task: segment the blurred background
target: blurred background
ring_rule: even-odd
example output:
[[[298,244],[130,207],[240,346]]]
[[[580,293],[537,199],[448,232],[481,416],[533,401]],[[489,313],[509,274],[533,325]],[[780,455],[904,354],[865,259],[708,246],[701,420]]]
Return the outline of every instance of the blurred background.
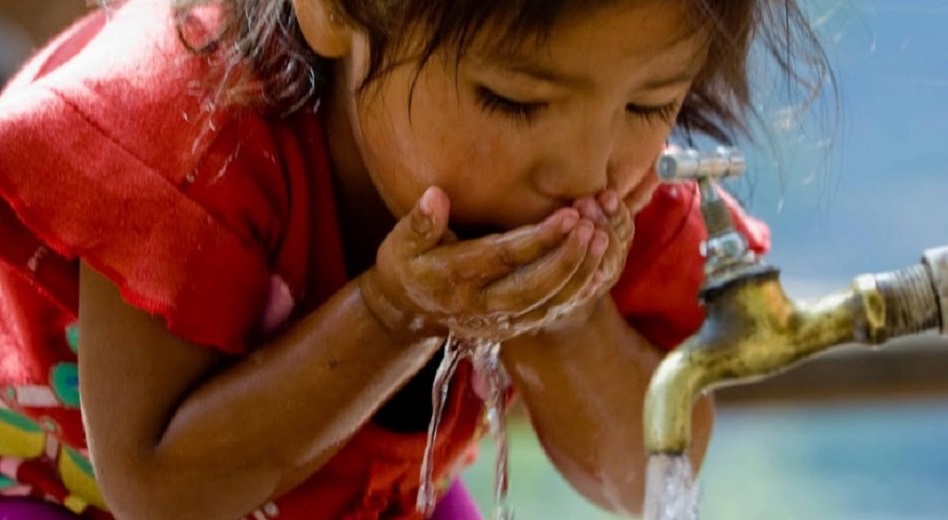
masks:
[[[923,249],[948,243],[948,30],[948,4],[941,0],[815,0],[806,5],[825,42],[840,88],[838,121],[820,124],[819,114],[793,123],[791,131],[778,132],[788,121],[778,102],[764,102],[761,109],[771,127],[741,147],[749,157],[750,174],[730,188],[751,211],[772,225],[774,247],[768,261],[780,267],[789,295],[809,299],[847,286],[856,274],[894,269],[917,262]],[[718,391],[719,412],[715,433],[701,474],[703,520],[849,520],[940,520],[948,517],[948,341],[931,337],[891,345],[881,350],[846,348],[825,355],[763,384]],[[575,495],[547,462],[523,417],[514,417],[511,426],[511,501],[521,519],[611,519]],[[85,0],[0,0],[0,83],[42,42],[87,9]],[[465,477],[486,512],[490,511],[493,447],[487,440],[478,462]],[[823,111],[832,115],[834,101],[824,99]]]

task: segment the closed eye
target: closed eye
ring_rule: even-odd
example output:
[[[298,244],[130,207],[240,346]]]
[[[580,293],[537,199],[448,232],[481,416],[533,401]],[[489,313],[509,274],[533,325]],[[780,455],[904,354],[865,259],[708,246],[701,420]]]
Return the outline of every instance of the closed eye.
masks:
[[[475,90],[477,101],[482,110],[489,114],[497,114],[508,117],[519,123],[523,123],[530,124],[538,113],[547,107],[547,103],[541,102],[524,102],[513,100],[504,96],[500,95],[484,86],[478,85]]]
[[[673,124],[679,107],[678,101],[663,105],[655,106],[644,106],[631,103],[625,106],[628,113],[643,120],[647,123],[661,122],[669,125]]]

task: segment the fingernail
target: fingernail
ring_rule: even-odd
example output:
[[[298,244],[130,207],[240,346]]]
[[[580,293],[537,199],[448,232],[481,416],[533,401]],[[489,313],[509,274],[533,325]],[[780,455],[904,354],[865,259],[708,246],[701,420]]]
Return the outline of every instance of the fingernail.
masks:
[[[589,202],[590,210],[592,214],[591,218],[595,221],[601,223],[606,223],[606,215],[603,207],[601,203],[596,199],[590,199]]]
[[[432,204],[432,200],[433,188],[428,188],[424,193],[421,198],[419,202],[419,208],[425,216],[430,216],[433,212]]]
[[[590,252],[594,255],[598,256],[603,254],[607,248],[609,239],[607,234],[602,231],[596,231],[595,236],[590,247]]]
[[[593,199],[589,198],[583,198],[578,201],[576,205],[576,209],[580,212],[583,217],[590,219],[595,219],[598,209],[598,205]]]
[[[613,213],[617,211],[619,204],[618,197],[615,191],[609,189],[603,196],[602,204],[604,209],[609,213]]]
[[[606,277],[604,272],[600,269],[595,272],[593,276],[592,283],[597,287],[604,282]]]
[[[419,211],[413,213],[411,223],[413,231],[421,235],[427,234],[433,227],[433,211],[430,205],[428,193],[427,191],[418,203]]]
[[[578,238],[584,243],[589,241],[592,236],[594,231],[594,227],[592,223],[585,219],[579,224],[579,227],[577,233]]]
[[[563,217],[561,226],[564,233],[571,231],[575,226],[579,219],[578,213],[570,212]]]

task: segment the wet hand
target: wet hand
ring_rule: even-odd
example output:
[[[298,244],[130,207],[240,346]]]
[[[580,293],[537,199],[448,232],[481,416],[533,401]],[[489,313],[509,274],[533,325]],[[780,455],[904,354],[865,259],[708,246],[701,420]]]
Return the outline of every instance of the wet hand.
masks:
[[[587,256],[585,264],[581,270],[588,271],[588,275],[574,277],[570,283],[580,283],[584,278],[588,282],[578,290],[568,290],[563,292],[577,295],[572,301],[566,302],[558,308],[562,310],[555,323],[546,329],[553,329],[567,325],[582,325],[587,321],[597,302],[608,293],[617,282],[623,271],[634,235],[634,221],[631,209],[625,201],[620,201],[615,191],[610,189],[601,192],[595,196],[578,199],[573,205],[583,219],[594,223],[595,229],[593,243],[604,251],[600,254]]]
[[[599,193],[595,199],[595,204],[589,199],[583,199],[574,204],[582,216],[596,222],[598,232],[605,232],[609,239],[609,246],[603,258],[600,268],[602,275],[602,283],[596,288],[598,297],[608,293],[618,280],[624,269],[635,231],[633,214],[631,209],[625,201],[620,201],[616,192],[610,189]]]
[[[541,327],[588,297],[587,292],[609,278],[597,274],[609,249],[609,239],[590,219],[582,218],[578,208],[562,208],[539,223],[473,240],[457,241],[448,229],[449,200],[440,189],[431,188],[422,197],[410,213],[400,220],[379,248],[375,265],[360,278],[363,300],[376,317],[393,332],[418,337],[446,336],[449,331],[463,337],[485,337],[498,341]]]

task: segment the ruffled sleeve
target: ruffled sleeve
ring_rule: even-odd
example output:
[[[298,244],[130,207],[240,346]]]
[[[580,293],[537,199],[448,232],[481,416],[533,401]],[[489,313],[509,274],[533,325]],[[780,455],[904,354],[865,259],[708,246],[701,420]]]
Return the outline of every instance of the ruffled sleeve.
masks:
[[[167,12],[156,10],[161,2],[134,2],[107,25],[94,15],[72,31],[79,39],[58,42],[59,48],[40,53],[44,60],[59,57],[60,63],[33,64],[26,70],[44,71],[31,82],[21,81],[0,97],[0,234],[0,259],[28,278],[64,308],[75,313],[77,305],[76,261],[81,258],[116,283],[127,302],[163,318],[173,333],[192,342],[236,354],[246,350],[260,320],[270,290],[269,255],[279,237],[285,197],[280,170],[266,123],[251,113],[222,113],[202,122],[196,117],[206,112],[193,84],[203,80],[205,63],[181,49]]]
[[[700,209],[700,194],[695,184],[661,185],[650,204],[636,218],[636,233],[624,272],[612,293],[620,311],[634,327],[655,345],[667,350],[672,349],[700,327],[705,315],[697,296],[703,280],[704,259],[700,252],[700,244],[708,237]],[[745,236],[751,249],[758,254],[764,254],[770,247],[770,231],[764,223],[745,214],[736,201],[722,191],[738,231]]]

